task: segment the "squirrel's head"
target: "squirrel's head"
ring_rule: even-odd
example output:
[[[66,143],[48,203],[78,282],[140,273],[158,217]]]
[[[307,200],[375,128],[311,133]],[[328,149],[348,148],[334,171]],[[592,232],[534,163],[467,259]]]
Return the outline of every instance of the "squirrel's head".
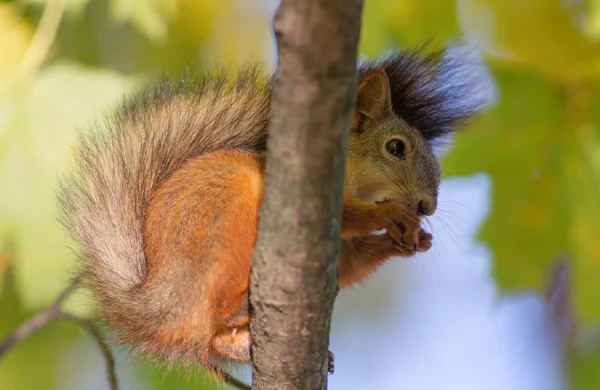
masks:
[[[362,76],[359,85],[356,106],[352,120],[351,135],[349,140],[346,176],[346,188],[349,193],[360,199],[371,202],[382,202],[386,200],[397,200],[418,215],[431,215],[436,210],[438,190],[441,179],[440,167],[429,144],[419,131],[395,114],[392,105],[389,79],[384,69],[374,69]]]
[[[434,153],[434,149],[449,138],[456,127],[491,103],[493,90],[489,81],[474,65],[473,57],[465,56],[466,52],[452,53],[448,48],[445,53],[435,53],[426,57],[419,57],[417,52],[404,52],[376,63],[367,63],[360,66],[358,91],[349,139],[345,189],[351,195],[368,202],[398,201],[419,216],[429,216],[435,212],[441,177],[440,165]]]

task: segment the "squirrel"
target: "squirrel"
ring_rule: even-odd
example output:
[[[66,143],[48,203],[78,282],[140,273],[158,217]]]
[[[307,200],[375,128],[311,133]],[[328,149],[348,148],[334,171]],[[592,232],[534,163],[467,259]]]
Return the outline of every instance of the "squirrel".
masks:
[[[102,124],[81,135],[75,150],[75,170],[62,180],[59,193],[64,224],[78,245],[82,280],[99,304],[99,319],[117,334],[116,341],[131,348],[136,354],[172,363],[181,360],[213,368],[224,361],[249,362],[251,342],[248,292],[251,260],[262,194],[271,95],[276,73],[263,70],[262,66],[248,65],[232,73],[226,70],[189,72],[175,78],[166,76],[125,100]],[[435,213],[441,176],[440,164],[434,153],[436,146],[484,108],[487,102],[480,75],[472,70],[472,58],[450,47],[425,55],[420,49],[399,51],[377,60],[366,60],[357,65],[358,85],[347,150],[341,234],[342,246],[338,264],[340,290],[361,282],[391,257],[408,257],[431,248],[433,236],[421,228],[421,219]]]

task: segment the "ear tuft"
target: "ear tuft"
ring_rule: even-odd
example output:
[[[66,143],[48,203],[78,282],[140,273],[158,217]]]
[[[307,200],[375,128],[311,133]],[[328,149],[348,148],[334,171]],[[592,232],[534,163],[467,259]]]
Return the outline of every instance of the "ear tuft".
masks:
[[[391,113],[392,109],[391,93],[389,81],[387,75],[383,69],[379,68],[372,71],[366,74],[361,75],[357,98],[356,108],[359,113],[369,118],[374,120],[382,118]]]
[[[394,112],[411,126],[417,129],[432,146],[450,139],[456,128],[494,104],[496,90],[492,77],[474,49],[465,45],[451,44],[443,50],[423,55],[424,47],[414,50],[403,50],[376,62],[365,62],[359,67],[360,75],[367,75],[375,69],[384,69],[388,77],[391,94],[391,101]]]

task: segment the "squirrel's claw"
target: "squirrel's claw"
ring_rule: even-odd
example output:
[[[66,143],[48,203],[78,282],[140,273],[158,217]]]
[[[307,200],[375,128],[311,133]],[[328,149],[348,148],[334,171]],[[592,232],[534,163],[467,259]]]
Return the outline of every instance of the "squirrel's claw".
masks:
[[[330,351],[328,351],[328,372],[329,374],[333,374],[334,372],[334,354]]]
[[[419,241],[417,246],[416,249],[417,252],[424,252],[430,249],[432,245],[432,234],[425,232],[422,228],[419,232]]]

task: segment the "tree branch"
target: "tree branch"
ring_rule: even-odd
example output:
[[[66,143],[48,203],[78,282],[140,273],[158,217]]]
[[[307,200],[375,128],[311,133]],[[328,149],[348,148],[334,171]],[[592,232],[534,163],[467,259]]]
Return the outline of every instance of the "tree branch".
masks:
[[[217,368],[215,370],[218,376],[219,377],[225,382],[232,386],[241,390],[252,390],[250,386],[234,377],[225,371]]]
[[[274,28],[278,44],[278,60],[277,79],[274,88],[270,122],[264,195],[259,218],[259,226],[252,264],[250,298],[253,314],[251,322],[252,338],[253,388],[258,390],[273,389],[326,389],[329,332],[334,300],[337,292],[337,258],[340,248],[339,232],[342,207],[343,179],[348,131],[356,93],[356,64],[362,6],[362,0],[283,0],[275,15]]]
[[[0,360],[13,347],[20,342],[24,340],[36,331],[48,323],[57,318],[62,318],[76,323],[86,329],[101,349],[105,361],[107,378],[111,390],[118,390],[118,383],[115,370],[116,363],[106,341],[103,337],[98,329],[90,320],[61,310],[61,305],[79,285],[79,278],[77,278],[62,292],[53,304],[22,324],[0,344]],[[233,386],[242,390],[250,390],[249,386],[224,371],[219,370],[218,373],[220,378],[225,382]]]
[[[59,311],[57,315],[58,317],[63,318],[76,323],[88,331],[88,332],[99,346],[103,354],[105,362],[107,379],[111,390],[118,390],[118,385],[115,370],[115,361],[106,341],[105,341],[100,332],[89,319],[84,318],[65,312]]]
[[[110,351],[106,342],[97,328],[87,319],[68,313],[61,311],[61,305],[79,285],[79,277],[71,282],[67,288],[62,292],[53,304],[29,320],[22,324],[0,344],[0,359],[14,346],[28,337],[42,327],[56,318],[63,318],[76,323],[85,328],[91,335],[100,347],[103,353],[106,365],[107,377],[111,390],[118,390],[117,382],[115,372],[115,361]]]
[[[77,278],[63,291],[52,305],[21,325],[0,344],[0,359],[16,344],[28,337],[40,328],[58,316],[60,312],[60,306],[64,301],[77,286],[79,281]]]
[[[54,40],[62,19],[65,7],[65,0],[47,0],[43,13],[33,37],[28,47],[18,71],[17,77],[19,80],[28,78],[35,74],[44,60]]]
[[[559,337],[562,346],[568,348],[573,341],[576,330],[576,319],[574,315],[571,301],[570,268],[570,260],[568,256],[564,254],[559,254],[555,260],[550,270],[550,277],[546,292],[547,305],[551,320],[551,324]]]

